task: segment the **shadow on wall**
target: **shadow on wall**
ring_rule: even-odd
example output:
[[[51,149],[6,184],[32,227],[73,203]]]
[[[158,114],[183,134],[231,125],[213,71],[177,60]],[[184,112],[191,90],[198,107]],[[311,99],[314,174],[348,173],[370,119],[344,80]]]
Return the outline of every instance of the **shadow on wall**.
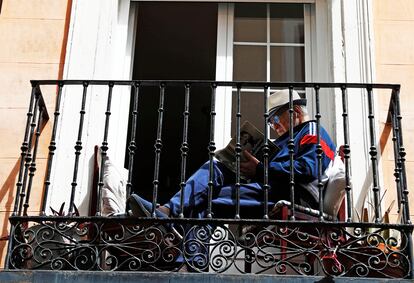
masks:
[[[9,223],[8,219],[12,212],[13,207],[14,203],[13,204],[15,193],[15,185],[17,177],[19,171],[20,161],[20,157],[16,162],[14,166],[9,175],[2,186],[0,190],[0,202],[3,202],[3,200],[7,199],[4,206],[6,210],[0,211],[1,223],[3,223],[0,229],[0,259],[1,267],[5,266],[4,265],[4,258],[6,254],[6,249],[8,241],[8,233]]]

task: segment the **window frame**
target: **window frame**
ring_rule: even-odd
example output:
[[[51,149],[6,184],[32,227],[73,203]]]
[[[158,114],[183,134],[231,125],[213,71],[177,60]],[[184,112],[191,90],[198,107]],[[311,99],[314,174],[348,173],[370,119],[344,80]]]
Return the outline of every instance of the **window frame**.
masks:
[[[267,6],[267,36],[266,43],[260,43],[260,46],[267,46],[266,80],[270,82],[270,47],[275,46],[295,46],[304,47],[305,63],[304,61],[305,73],[305,81],[312,81],[312,58],[315,54],[311,51],[314,45],[312,37],[312,26],[311,5],[307,4],[302,1],[270,1],[265,3]],[[304,14],[304,43],[291,43],[287,44],[281,43],[270,43],[269,15],[270,11],[269,6],[270,3],[299,3],[303,3]],[[233,81],[233,46],[242,44],[245,45],[259,45],[256,43],[234,42],[234,2],[230,3],[220,3],[218,15],[217,50],[216,75],[216,80],[221,81]],[[227,122],[232,120],[232,91],[235,90],[229,87],[218,90],[216,104],[215,141],[217,148],[224,147],[232,137],[231,132],[231,123]],[[309,112],[311,116],[314,114],[314,96],[312,92],[307,90],[305,94],[310,102]],[[252,89],[253,93],[258,90]],[[314,3],[312,1],[306,3]]]

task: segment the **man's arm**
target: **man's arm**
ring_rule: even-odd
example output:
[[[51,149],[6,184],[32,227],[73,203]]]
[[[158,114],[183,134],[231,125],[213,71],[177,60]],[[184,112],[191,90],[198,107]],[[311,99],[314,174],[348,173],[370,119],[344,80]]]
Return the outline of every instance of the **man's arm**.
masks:
[[[242,174],[250,179],[254,178],[256,175],[256,169],[260,161],[256,158],[247,150],[243,150],[242,153],[246,159],[246,161],[240,163],[240,170]]]

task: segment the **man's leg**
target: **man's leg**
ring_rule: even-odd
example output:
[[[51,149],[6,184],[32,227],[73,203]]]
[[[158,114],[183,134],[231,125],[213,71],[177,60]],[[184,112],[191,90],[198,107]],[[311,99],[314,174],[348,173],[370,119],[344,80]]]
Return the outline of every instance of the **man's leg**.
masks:
[[[178,216],[180,212],[180,206],[181,194],[183,192],[184,206],[184,215],[187,217],[201,218],[205,216],[207,206],[208,190],[208,185],[210,178],[209,168],[211,163],[208,161],[200,167],[187,181],[185,187],[181,193],[181,190],[176,193],[164,207],[168,208],[171,216]],[[215,160],[213,164],[213,195],[217,193],[214,190],[219,190],[220,187],[234,183],[234,174],[221,163]]]

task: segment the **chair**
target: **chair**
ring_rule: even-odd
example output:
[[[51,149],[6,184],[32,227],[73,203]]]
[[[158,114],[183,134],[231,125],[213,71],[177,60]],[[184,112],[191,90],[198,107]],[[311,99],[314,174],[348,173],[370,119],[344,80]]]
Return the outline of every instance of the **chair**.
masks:
[[[308,256],[305,256],[305,260],[309,265],[313,265],[314,261],[319,257],[321,258],[325,269],[333,270],[333,267],[340,272],[342,267],[336,257],[335,248],[338,243],[345,241],[345,236],[339,230],[335,231],[327,229],[318,229],[318,227],[303,227],[300,229],[288,227],[267,227],[266,230],[260,230],[260,228],[254,225],[248,225],[242,231],[242,236],[250,232],[257,234],[255,235],[264,234],[263,239],[258,238],[258,246],[268,243],[266,232],[262,231],[269,231],[278,238],[273,240],[275,246],[280,247],[280,257],[278,260],[282,262],[288,260],[290,256],[298,250],[311,251]],[[346,190],[345,173],[343,161],[343,155],[340,154],[334,159],[327,171],[328,180],[325,186],[323,200],[323,218],[327,221],[345,221],[345,196]],[[292,212],[292,203],[287,200],[279,200],[269,212],[269,219],[288,220]],[[295,220],[310,221],[318,221],[320,216],[319,210],[296,204],[294,206],[295,210],[294,214]],[[336,232],[339,237],[336,242],[332,241],[330,235],[332,232]],[[252,267],[246,264],[245,269],[249,271]],[[318,250],[318,256],[313,252]],[[310,274],[314,270],[309,270]]]

